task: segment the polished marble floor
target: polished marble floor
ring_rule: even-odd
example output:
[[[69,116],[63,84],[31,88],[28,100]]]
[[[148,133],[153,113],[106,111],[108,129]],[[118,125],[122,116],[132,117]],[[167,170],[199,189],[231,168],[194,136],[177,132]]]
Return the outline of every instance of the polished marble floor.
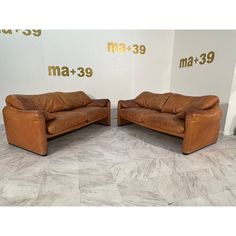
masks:
[[[181,139],[163,134],[134,125],[117,127],[114,120],[113,125],[109,127],[98,125],[92,125],[58,138],[49,141],[49,155],[43,157],[7,144],[3,126],[0,127],[0,206],[7,206],[236,206],[236,136],[220,136],[218,143],[187,156],[181,154]]]

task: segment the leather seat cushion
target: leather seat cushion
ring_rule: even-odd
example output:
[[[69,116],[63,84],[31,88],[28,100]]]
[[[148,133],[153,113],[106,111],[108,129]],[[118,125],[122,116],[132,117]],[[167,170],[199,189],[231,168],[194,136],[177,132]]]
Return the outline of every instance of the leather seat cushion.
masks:
[[[186,96],[179,94],[172,94],[168,99],[164,105],[161,111],[163,113],[169,113],[176,114],[180,112],[181,112],[186,109],[186,107],[190,106],[194,98],[190,96]]]
[[[6,100],[6,104],[22,110],[43,110],[49,112],[53,112],[62,111],[66,109],[65,102],[64,104],[63,100],[59,97],[57,92],[53,93],[48,93],[37,95],[11,95],[7,96]]]
[[[180,133],[180,134],[184,133],[184,127],[185,125],[184,120],[181,119],[176,116],[176,115],[168,113],[160,113],[156,115],[150,115],[145,118],[144,124],[145,124],[151,127],[158,128],[168,131],[176,133]]]
[[[50,134],[54,134],[59,133],[76,126],[80,124],[85,123],[88,119],[85,113],[77,111],[78,112],[70,111],[64,111],[60,112],[53,113],[53,114],[55,117],[56,118],[52,120],[47,122],[47,132]]]
[[[79,91],[75,92],[58,92],[58,93],[60,97],[63,101],[66,107],[66,110],[70,110],[76,108],[82,107],[87,105],[88,104],[92,102],[92,99],[87,96],[83,91]]]
[[[160,112],[157,111],[144,108],[125,108],[120,110],[120,116],[127,120],[136,121],[141,123],[145,120],[147,116],[154,115],[156,115],[160,113]]]
[[[94,121],[97,120],[104,118],[108,115],[108,109],[103,107],[80,107],[82,108],[78,108],[71,111],[74,112],[72,111],[76,112],[78,111],[82,113],[83,113],[87,116],[88,120],[88,122]]]
[[[148,92],[144,92],[142,93],[134,99],[134,102],[141,106],[146,108],[160,111],[169,97],[173,94],[172,93],[168,93],[160,94]]]

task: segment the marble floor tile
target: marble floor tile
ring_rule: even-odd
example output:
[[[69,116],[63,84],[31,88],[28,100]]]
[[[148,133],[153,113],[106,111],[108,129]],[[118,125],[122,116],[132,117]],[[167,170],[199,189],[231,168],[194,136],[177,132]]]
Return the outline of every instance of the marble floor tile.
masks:
[[[168,205],[167,201],[163,198],[159,192],[158,192],[154,182],[150,179],[151,180],[139,180],[130,182],[128,185],[118,185],[119,190],[122,197],[123,205],[128,206],[164,206]]]
[[[0,125],[0,206],[164,206],[168,205],[173,206],[235,206],[236,184],[236,135],[226,136],[219,135],[219,142],[189,155],[182,155],[181,150],[182,139],[159,133],[136,125],[130,125],[117,127],[114,120],[111,127],[99,125],[92,125],[49,141],[49,154],[43,157],[8,144],[6,140],[4,128]]]
[[[78,174],[70,173],[65,172],[65,173],[58,172],[49,170],[47,171],[46,171],[42,177],[42,180],[40,184],[39,195],[39,196],[44,195],[48,193],[56,193],[54,194],[68,193],[71,191],[78,190],[79,188],[79,181]]]
[[[212,194],[213,193],[220,192],[226,190],[230,187],[230,183],[227,178],[223,175],[223,173],[216,168],[210,168],[208,169],[200,170],[192,172],[181,173],[181,175],[184,179],[187,186],[188,192],[188,198],[191,198],[195,196],[206,195]]]
[[[174,155],[170,156],[166,157],[168,158],[161,159],[165,164],[167,166],[172,170],[172,172],[184,173],[185,172],[196,171],[202,169],[210,168],[215,166],[211,159],[208,158],[202,154],[196,153],[189,155],[188,156],[176,153]]]
[[[77,174],[78,174],[78,164],[79,166],[78,158],[72,158],[65,157],[61,158],[55,158],[48,163],[47,170],[52,171],[59,173]]]
[[[189,190],[184,177],[176,173],[172,174],[174,175],[163,176],[157,177],[159,178],[154,178],[155,184],[157,190],[165,201],[169,204],[168,205],[172,204],[174,202],[184,199],[188,199],[190,196]],[[201,190],[201,186],[195,181],[196,184],[195,184],[194,188],[197,189]]]
[[[104,185],[98,185],[90,187],[81,187],[80,190],[80,201],[82,206],[121,206],[122,204],[122,199],[118,188],[116,184],[108,184]]]
[[[162,160],[156,159],[145,160],[147,159],[143,160],[134,161],[122,164],[117,164],[111,165],[110,169],[114,178],[116,183],[118,184],[127,183],[133,180],[137,180],[146,179],[159,176],[167,175],[171,175],[172,173],[172,169],[167,166]]]
[[[101,185],[113,184],[114,182],[114,180],[112,174],[104,165],[100,164],[95,164],[97,165],[91,165],[89,168],[87,165],[87,168],[81,168],[79,171],[79,184],[80,188],[85,187],[89,187]]]
[[[34,204],[34,200],[36,199],[32,198],[28,198],[16,199],[12,199],[1,197],[0,198],[0,206],[33,206]]]
[[[1,198],[4,198],[10,201],[10,202],[17,201],[24,201],[28,199],[36,198],[38,195],[39,190],[40,188],[40,184],[32,183],[28,181],[24,180],[10,179],[1,190],[0,195]]]
[[[176,205],[185,206],[236,206],[236,191],[227,190],[222,192],[206,195],[195,198],[184,200],[179,203],[174,204]]]
[[[79,189],[77,189],[69,191],[61,189],[61,191],[60,192],[56,191],[49,191],[44,194],[39,194],[39,196],[31,201],[31,205],[34,206],[80,206],[80,193]]]
[[[158,190],[161,194],[163,198],[167,200],[169,203],[174,202],[181,200],[192,198],[204,195],[207,195],[218,192],[223,191],[230,188],[230,183],[226,177],[217,169],[205,169],[191,172],[179,173],[175,173],[172,175],[166,176],[162,176],[155,178],[156,184]]]

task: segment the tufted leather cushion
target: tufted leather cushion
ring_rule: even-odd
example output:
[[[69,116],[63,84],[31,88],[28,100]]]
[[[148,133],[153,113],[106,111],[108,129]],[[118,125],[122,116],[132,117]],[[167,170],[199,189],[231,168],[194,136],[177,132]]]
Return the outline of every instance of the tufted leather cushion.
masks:
[[[171,93],[160,94],[148,92],[143,92],[134,99],[134,103],[135,102],[141,106],[149,109],[158,110],[160,111],[167,100],[171,95]]]
[[[61,111],[66,109],[66,107],[64,103],[60,97],[59,98],[58,93],[54,92],[56,93],[48,93],[37,95],[11,95],[7,96],[6,100],[6,104],[22,110],[43,110],[49,112],[54,112]]]
[[[92,99],[88,97],[85,93],[81,91],[76,91],[78,92],[60,92],[58,93],[60,97],[64,103],[66,107],[66,110],[70,110],[76,108],[82,107],[88,105],[91,101],[92,103]]]

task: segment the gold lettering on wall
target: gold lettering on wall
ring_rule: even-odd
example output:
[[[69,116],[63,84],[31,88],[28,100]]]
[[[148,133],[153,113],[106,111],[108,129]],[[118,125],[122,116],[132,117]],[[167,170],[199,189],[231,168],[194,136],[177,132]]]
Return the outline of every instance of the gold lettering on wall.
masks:
[[[136,44],[130,45],[126,45],[125,43],[121,43],[109,42],[107,44],[107,51],[110,53],[125,53],[127,52],[136,54],[140,54],[142,55],[146,53],[146,49],[145,45],[140,45]]]
[[[199,57],[195,57],[191,56],[189,57],[181,58],[179,62],[179,68],[182,68],[191,67],[198,64],[200,65],[204,65],[206,63],[210,64],[211,63],[214,61],[215,57],[215,52],[213,51],[211,51],[207,53],[202,53]]]
[[[93,76],[93,69],[90,67],[77,67],[76,69],[72,68],[71,70],[68,66],[61,66],[51,65],[49,66],[48,67],[48,74],[49,76],[60,77],[60,76],[65,77],[76,76],[80,78],[85,77],[89,77],[89,78]]]
[[[41,36],[42,32],[40,29],[23,29],[25,30],[19,29],[14,29],[16,30],[8,29],[1,29],[0,32],[2,35],[12,35],[17,33],[18,35],[19,33],[25,36],[33,36],[37,37]]]

